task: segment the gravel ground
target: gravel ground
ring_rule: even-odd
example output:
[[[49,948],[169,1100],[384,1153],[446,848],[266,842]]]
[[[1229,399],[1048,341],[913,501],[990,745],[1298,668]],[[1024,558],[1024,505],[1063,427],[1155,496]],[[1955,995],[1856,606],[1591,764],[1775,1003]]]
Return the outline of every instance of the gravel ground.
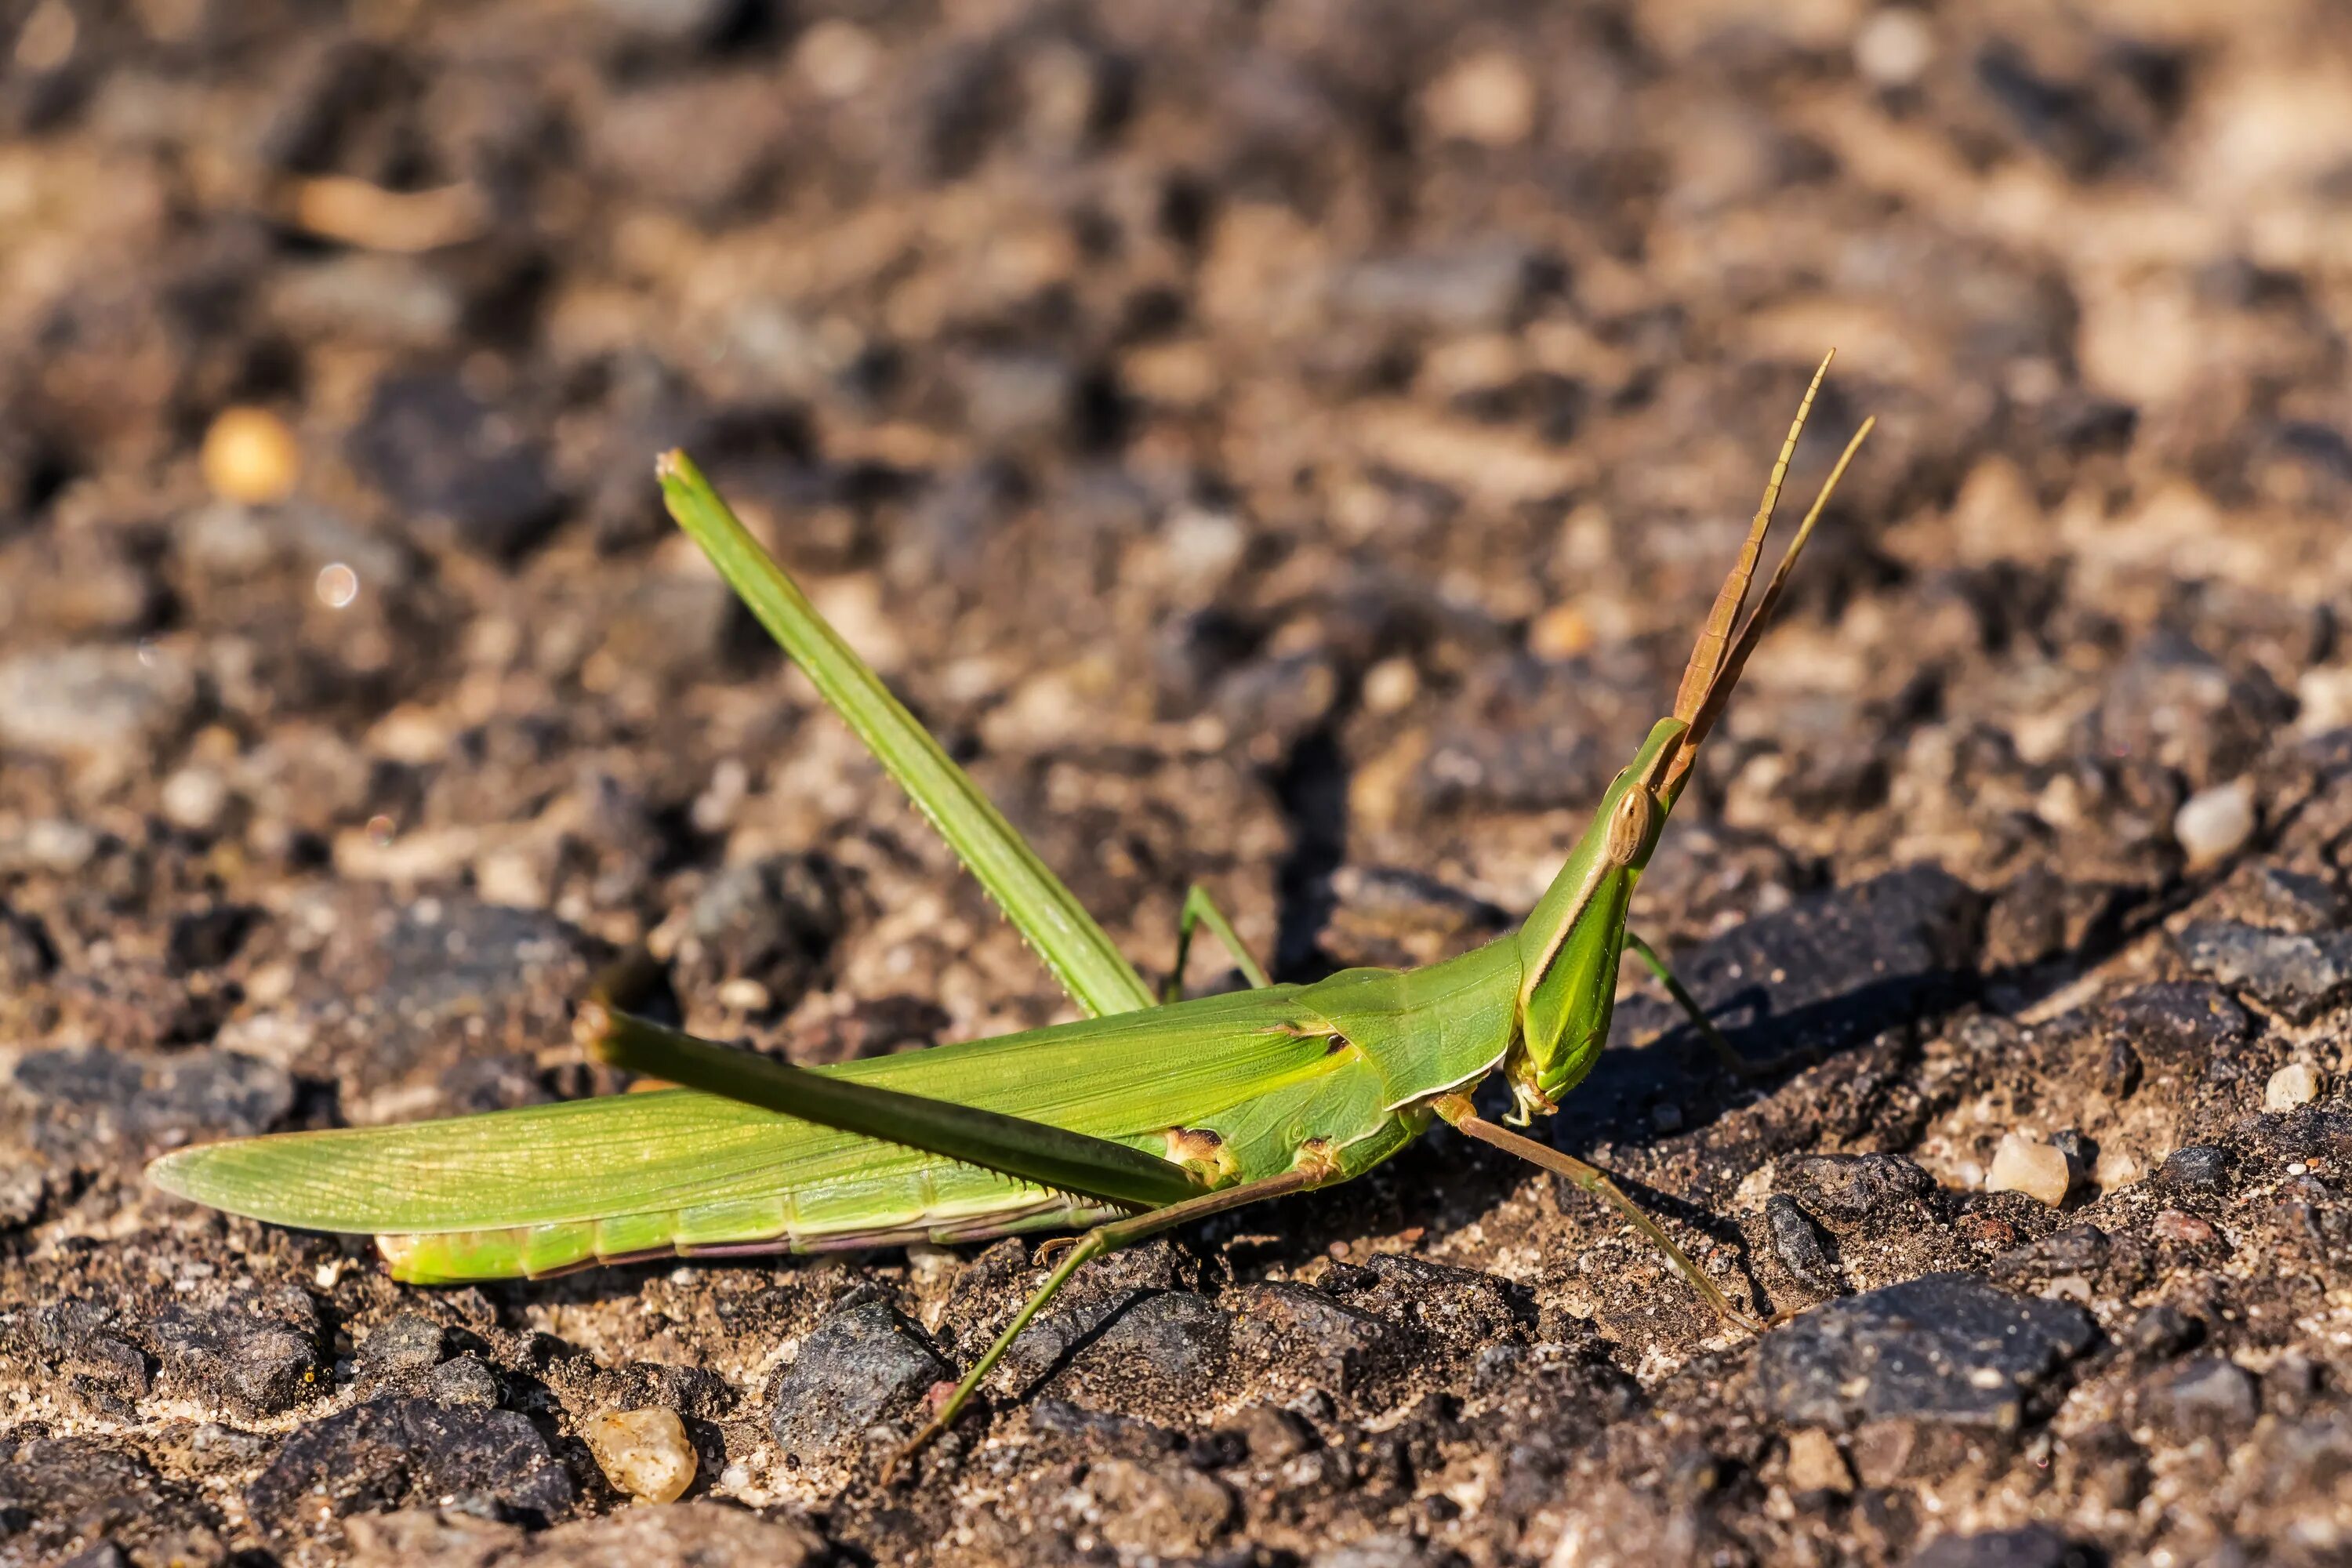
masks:
[[[2352,668],[2335,609],[2352,596],[2352,24],[2324,3],[1866,7],[1860,0],[1638,0],[1583,8],[1295,0],[1244,6],[515,0],[465,5],[9,1],[0,20],[0,1562],[856,1563],[2323,1564],[2352,1554]],[[1164,964],[1186,881],[1207,880],[1283,976],[1457,952],[1525,910],[1673,683],[1808,367],[1843,351],[1797,468],[1808,488],[1863,412],[1882,419],[1641,891],[1637,917],[1758,1060],[1811,1053],[1732,1083],[1632,976],[1613,1049],[1550,1134],[1619,1172],[1730,1290],[1797,1315],[1756,1342],[1724,1331],[1641,1244],[1588,1200],[1442,1131],[1354,1187],[1236,1216],[1097,1266],[1021,1347],[982,1412],[894,1486],[879,1462],[929,1389],[1003,1323],[1033,1276],[1026,1242],[819,1261],[635,1267],[472,1290],[395,1288],[363,1245],[221,1219],[144,1189],[142,1161],[191,1139],[493,1109],[614,1089],[568,1045],[568,1008],[611,952],[649,943],[693,1027],[824,1061],[1049,1021],[1067,1011],[1013,935],[658,515],[650,456],[685,442],[1133,952]],[[700,1458],[685,1503],[628,1507],[587,1447],[602,1415],[669,1409]]]

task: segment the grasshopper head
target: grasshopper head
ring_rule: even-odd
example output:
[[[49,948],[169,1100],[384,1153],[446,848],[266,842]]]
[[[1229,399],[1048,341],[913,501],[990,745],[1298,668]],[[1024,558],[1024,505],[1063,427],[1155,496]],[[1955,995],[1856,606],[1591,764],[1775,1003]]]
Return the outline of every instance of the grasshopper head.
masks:
[[[1514,1119],[1524,1122],[1531,1112],[1551,1110],[1559,1097],[1585,1075],[1606,1037],[1612,1016],[1626,912],[1635,883],[1655,847],[1671,804],[1662,791],[1688,733],[1682,720],[1660,720],[1633,763],[1616,775],[1585,833],[1518,935],[1522,977],[1518,1040],[1505,1064],[1516,1101]]]
[[[1553,1109],[1559,1097],[1587,1073],[1608,1034],[1631,895],[1703,744],[1734,688],[1832,492],[1872,426],[1867,419],[1844,449],[1749,614],[1740,619],[1790,458],[1830,362],[1825,358],[1809,387],[1773,468],[1747,540],[1696,643],[1670,717],[1658,721],[1633,762],[1616,776],[1589,827],[1518,935],[1521,966],[1518,1038],[1504,1065],[1515,1097],[1514,1121]]]

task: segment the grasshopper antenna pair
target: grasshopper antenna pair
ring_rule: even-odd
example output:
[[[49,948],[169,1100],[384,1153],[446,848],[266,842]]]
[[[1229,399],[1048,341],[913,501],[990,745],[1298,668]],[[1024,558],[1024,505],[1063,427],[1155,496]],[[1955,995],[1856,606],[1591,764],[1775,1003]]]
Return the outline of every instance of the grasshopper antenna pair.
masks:
[[[282,1225],[374,1236],[396,1279],[417,1285],[547,1276],[603,1262],[971,1241],[1038,1231],[1076,1232],[1031,1296],[898,1456],[909,1455],[950,1426],[1024,1329],[1087,1260],[1196,1219],[1351,1179],[1397,1154],[1439,1121],[1556,1174],[1611,1205],[1731,1324],[1761,1329],[1598,1168],[1478,1115],[1472,1091],[1499,1076],[1519,1123],[1551,1110],[1590,1069],[1608,1037],[1621,960],[1629,947],[1654,969],[1727,1064],[1749,1070],[1651,949],[1625,926],[1633,888],[1832,492],[1871,425],[1850,441],[1752,607],[1747,603],[1790,458],[1829,362],[1807,389],[1741,551],[1699,636],[1674,705],[1616,777],[1544,897],[1518,929],[1459,956],[1413,970],[1349,969],[1308,984],[1272,983],[1204,889],[1192,888],[1179,915],[1175,969],[1158,995],[1066,886],[814,606],[682,453],[667,454],[656,470],[669,510],[1005,911],[1086,1017],[1070,1024],[810,1069],[684,1035],[629,1014],[618,990],[590,998],[576,1018],[581,1043],[600,1060],[681,1087],[407,1125],[278,1134],[178,1150],[149,1166],[158,1186],[229,1212]],[[1182,1001],[1183,960],[1202,927],[1230,951],[1248,989]]]

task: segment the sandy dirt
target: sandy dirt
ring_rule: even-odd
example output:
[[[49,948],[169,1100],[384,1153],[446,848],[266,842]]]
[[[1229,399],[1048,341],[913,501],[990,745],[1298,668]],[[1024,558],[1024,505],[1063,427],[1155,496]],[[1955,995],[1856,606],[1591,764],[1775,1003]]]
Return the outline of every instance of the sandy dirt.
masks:
[[[10,0],[0,68],[0,1562],[1465,1564],[2330,1564],[2352,1554],[2352,667],[2339,608],[2352,600],[2352,22],[2329,5],[1704,4],[772,5],[758,0],[358,5]],[[652,454],[682,442],[1154,976],[1189,880],[1205,880],[1281,978],[1456,952],[1522,914],[1671,689],[1808,370],[1842,353],[1794,475],[1806,492],[1865,412],[1880,419],[1643,886],[1635,916],[1766,1072],[1732,1081],[1630,970],[1613,1049],[1546,1134],[1614,1170],[1733,1295],[1793,1317],[1757,1341],[1726,1331],[1632,1233],[1584,1196],[1442,1131],[1355,1186],[1207,1225],[1095,1268],[1020,1346],[981,1411],[895,1485],[880,1464],[935,1384],[986,1344],[1034,1279],[1028,1242],[822,1260],[649,1265],[454,1291],[394,1286],[365,1243],[222,1219],[144,1187],[143,1161],[192,1140],[489,1110],[618,1089],[569,1044],[569,1011],[611,954],[649,944],[691,1027],[820,1062],[1068,1016],[1021,942],[659,513]],[[700,1459],[685,1503],[632,1508],[588,1448],[598,1416],[673,1410]],[[2063,1202],[1994,1189],[1996,1165],[2057,1176]]]

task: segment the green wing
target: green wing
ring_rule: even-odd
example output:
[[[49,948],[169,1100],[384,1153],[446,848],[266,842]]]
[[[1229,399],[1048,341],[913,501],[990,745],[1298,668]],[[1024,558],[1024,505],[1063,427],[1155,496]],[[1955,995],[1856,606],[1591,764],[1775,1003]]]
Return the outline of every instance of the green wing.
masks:
[[[972,1166],[696,1091],[639,1093],[400,1126],[276,1135],[178,1151],[149,1167],[158,1186],[213,1206],[275,1223],[331,1231],[401,1234],[554,1224],[630,1215],[784,1204],[788,1226],[811,1235],[875,1231],[943,1210],[1033,1201],[1043,1190]],[[1296,987],[1283,986],[815,1069],[818,1073],[1042,1122],[1164,1155],[1164,1129],[1195,1125],[1274,1086],[1313,1072],[1328,1053],[1325,1040],[1288,1033]]]
[[[593,1004],[581,1014],[580,1032],[591,1053],[610,1065],[800,1120],[965,1163],[1043,1187],[1143,1208],[1160,1207],[1204,1194],[1207,1186],[1175,1162],[1118,1143],[1041,1121],[806,1068],[710,1041]]]

